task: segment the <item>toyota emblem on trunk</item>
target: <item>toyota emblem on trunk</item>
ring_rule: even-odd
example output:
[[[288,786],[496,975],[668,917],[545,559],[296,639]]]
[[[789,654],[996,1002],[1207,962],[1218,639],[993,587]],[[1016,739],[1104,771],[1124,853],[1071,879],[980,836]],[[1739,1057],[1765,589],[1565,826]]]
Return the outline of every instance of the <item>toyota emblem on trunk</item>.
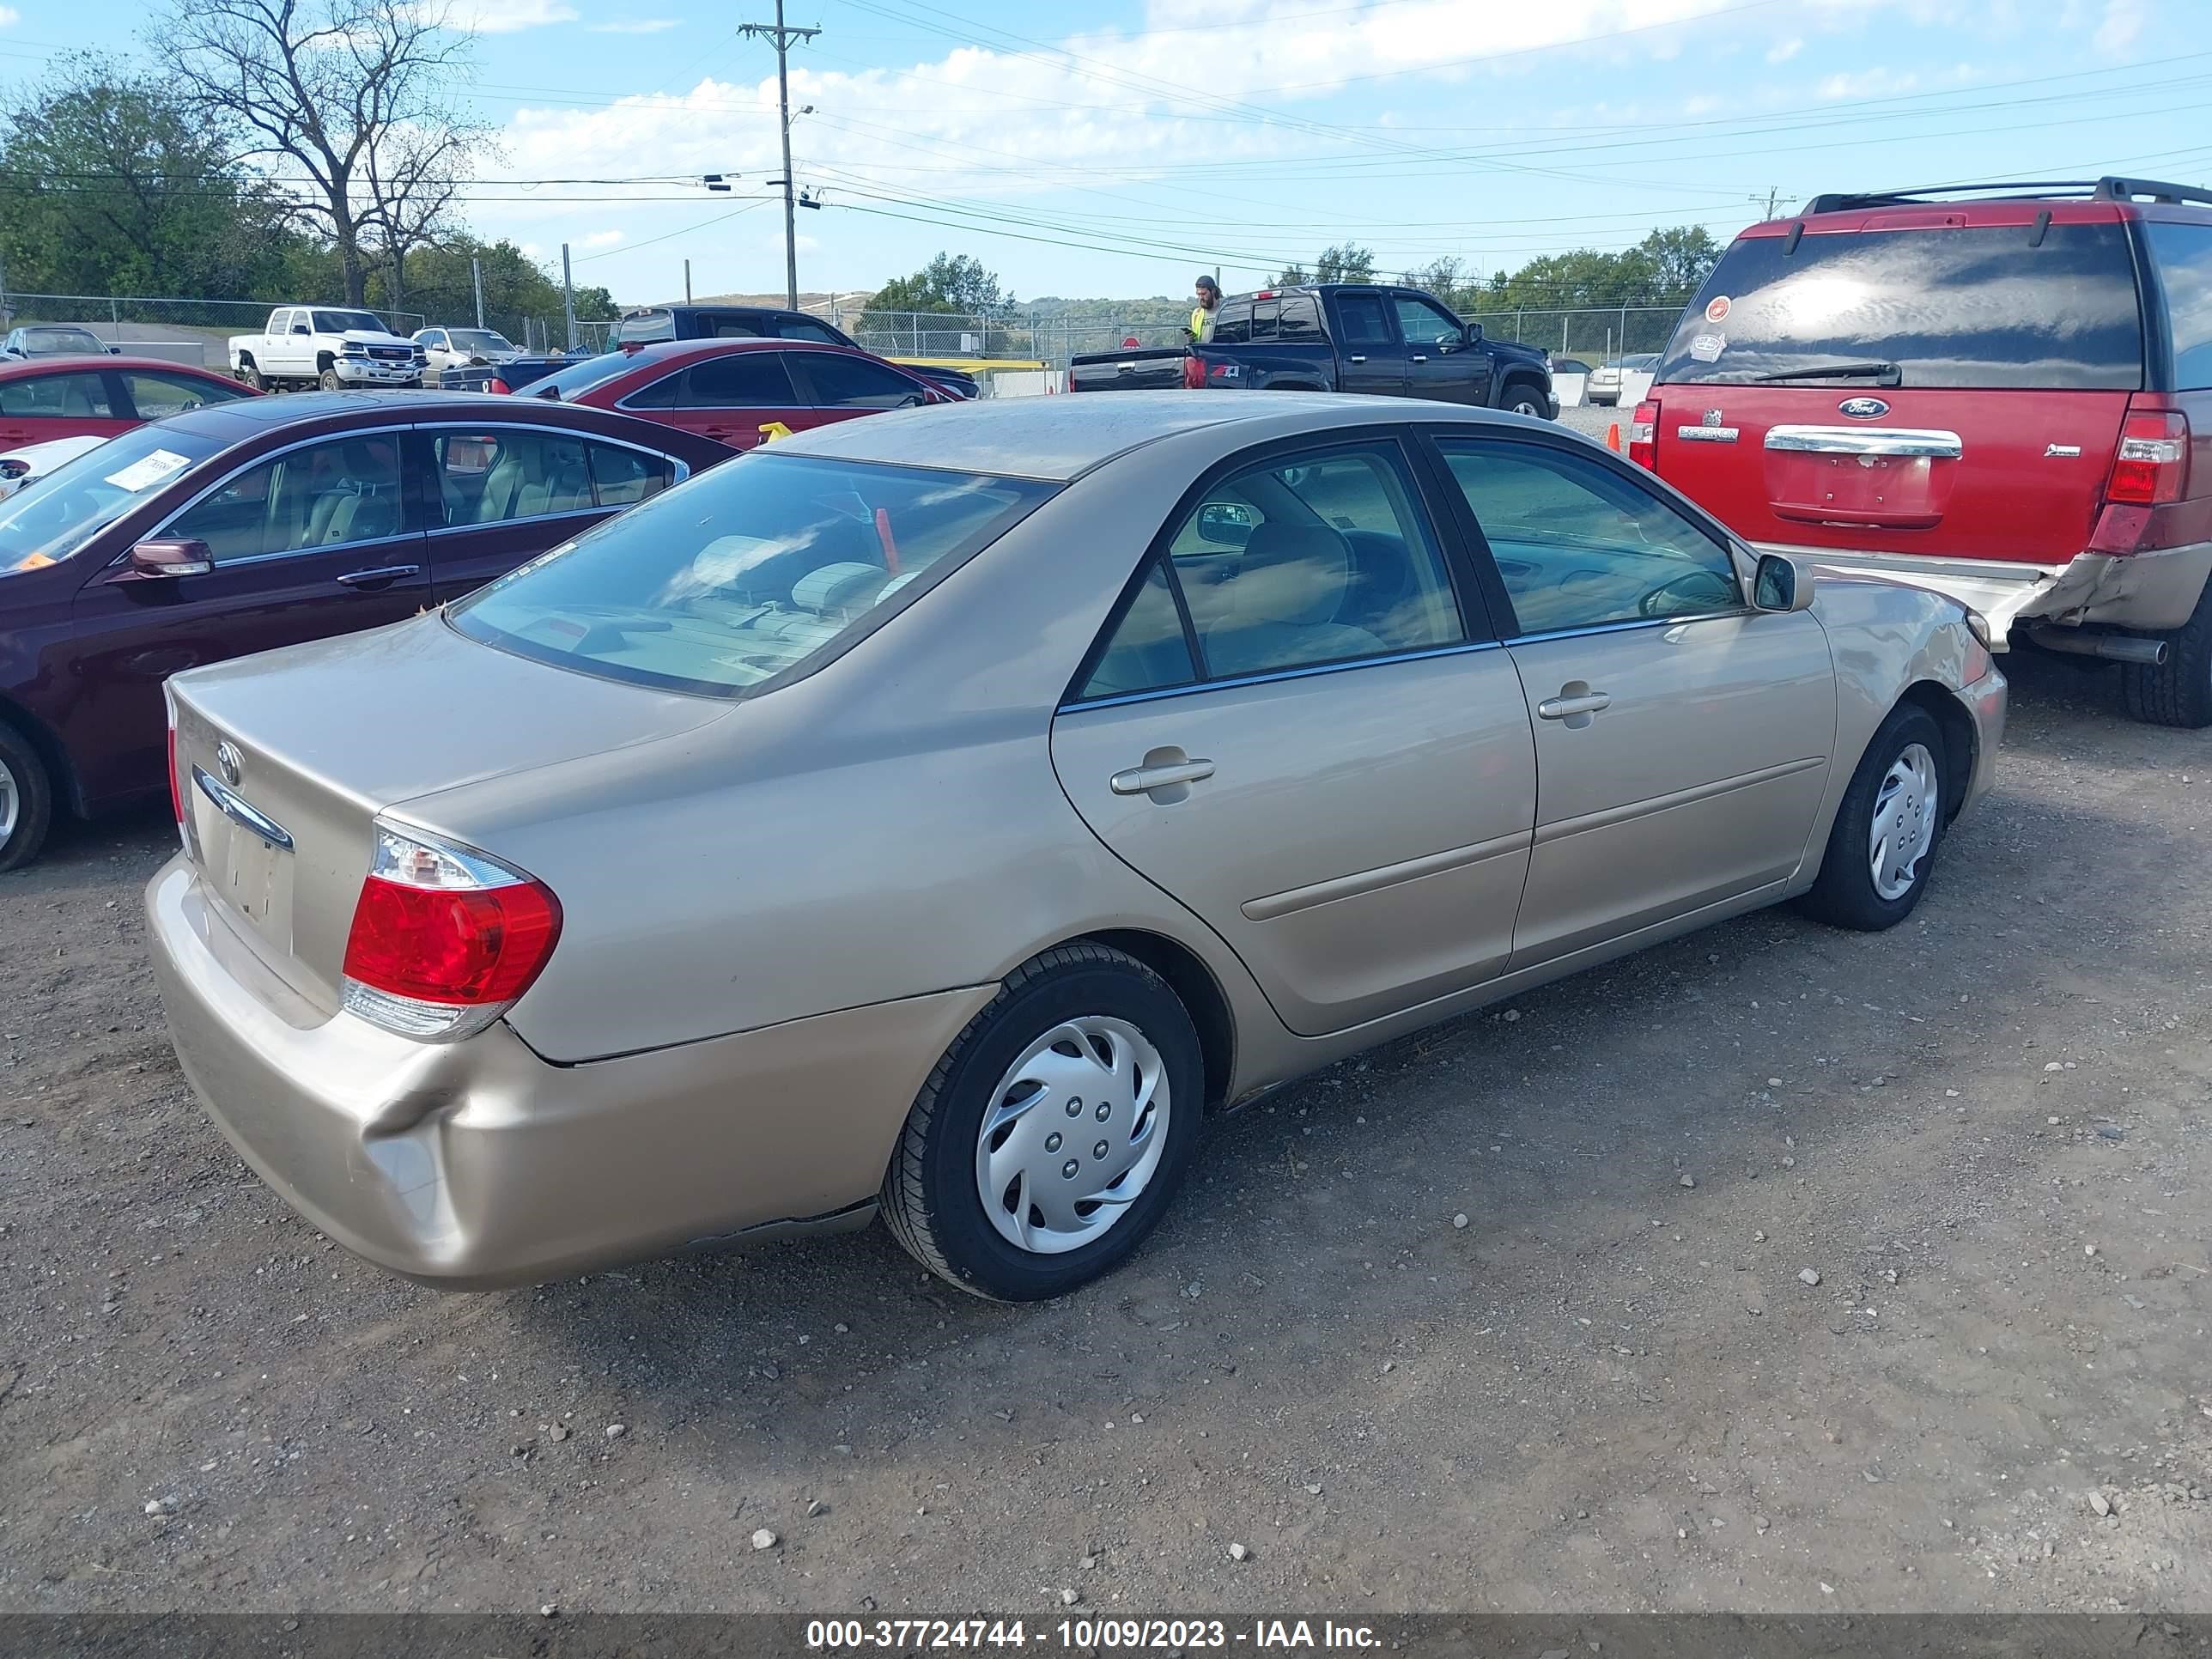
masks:
[[[218,744],[216,753],[217,769],[225,782],[234,787],[240,781],[242,761],[240,752],[231,742],[225,740]]]
[[[1846,417],[1866,420],[1876,419],[1889,413],[1891,406],[1884,400],[1871,397],[1854,397],[1842,401],[1838,405],[1839,412]]]

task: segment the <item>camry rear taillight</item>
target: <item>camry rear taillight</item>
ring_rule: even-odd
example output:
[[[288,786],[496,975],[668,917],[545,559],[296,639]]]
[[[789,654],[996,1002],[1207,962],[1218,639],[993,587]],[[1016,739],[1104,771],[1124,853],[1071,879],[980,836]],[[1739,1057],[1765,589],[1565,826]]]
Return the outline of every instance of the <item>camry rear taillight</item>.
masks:
[[[1656,471],[1656,440],[1661,405],[1656,401],[1647,400],[1640,403],[1634,411],[1629,430],[1627,453],[1630,460]]]
[[[2181,500],[2187,486],[2191,433],[2185,416],[2178,410],[2130,410],[2124,418],[2119,443],[2105,495],[2108,502],[2142,506],[2160,505]]]
[[[562,908],[545,884],[470,848],[379,824],[372,864],[359,896],[343,960],[342,1000],[344,1009],[388,1030],[423,1041],[452,1041],[473,1035],[494,1023],[536,980],[552,954],[562,927]]]

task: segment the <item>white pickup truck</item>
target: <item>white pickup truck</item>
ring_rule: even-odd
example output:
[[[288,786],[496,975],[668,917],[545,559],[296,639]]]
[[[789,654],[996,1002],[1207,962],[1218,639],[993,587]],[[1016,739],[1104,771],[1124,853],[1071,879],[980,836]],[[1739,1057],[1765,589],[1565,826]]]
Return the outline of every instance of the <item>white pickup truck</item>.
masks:
[[[420,386],[428,361],[422,347],[387,330],[371,313],[348,308],[298,306],[273,309],[263,334],[233,336],[228,342],[231,368],[236,379],[254,388],[316,384],[327,390],[369,386]]]

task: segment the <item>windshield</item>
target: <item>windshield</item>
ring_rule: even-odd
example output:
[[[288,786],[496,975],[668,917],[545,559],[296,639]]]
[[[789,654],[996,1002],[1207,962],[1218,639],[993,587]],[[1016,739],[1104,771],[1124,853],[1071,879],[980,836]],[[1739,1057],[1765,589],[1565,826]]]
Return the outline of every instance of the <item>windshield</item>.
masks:
[[[386,332],[384,324],[372,314],[364,312],[319,310],[313,313],[315,331],[322,333],[341,333],[351,331]]]
[[[1682,318],[1657,375],[1662,383],[1728,383],[1835,378],[1835,365],[1883,364],[1887,384],[1913,387],[2132,389],[2142,386],[2143,350],[2133,263],[2124,225],[2112,222],[2048,225],[2039,244],[2028,226],[1805,234],[1791,252],[1785,237],[1745,237],[1733,245]]]
[[[635,354],[617,351],[585,359],[526,385],[527,394],[551,400],[569,400],[629,371],[639,361]]]
[[[23,331],[25,348],[31,354],[73,354],[83,352],[105,353],[105,343],[88,331],[74,328],[31,328]]]
[[[118,519],[190,467],[221,452],[222,443],[161,425],[139,426],[69,461],[0,503],[0,572],[39,568],[70,556]]]
[[[1054,486],[1024,480],[755,452],[725,464],[553,550],[449,609],[451,623],[467,636],[548,663],[635,684],[709,696],[736,696],[820,653],[825,657],[991,542],[1051,494]]]
[[[493,331],[452,330],[449,337],[454,348],[475,351],[495,351],[511,352],[516,349],[503,336]]]

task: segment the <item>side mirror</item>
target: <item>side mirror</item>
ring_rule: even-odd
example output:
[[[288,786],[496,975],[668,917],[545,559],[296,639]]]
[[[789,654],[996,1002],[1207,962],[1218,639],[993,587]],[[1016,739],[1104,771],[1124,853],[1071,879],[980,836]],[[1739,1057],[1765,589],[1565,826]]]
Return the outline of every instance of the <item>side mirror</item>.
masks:
[[[1786,613],[1804,611],[1812,605],[1815,581],[1811,573],[1801,571],[1794,562],[1784,556],[1770,553],[1759,556],[1754,575],[1753,605],[1760,611]]]
[[[215,567],[211,550],[204,541],[190,538],[157,538],[140,541],[131,548],[126,562],[133,574],[141,578],[167,579],[210,574]]]
[[[1242,547],[1248,542],[1254,528],[1254,521],[1249,509],[1241,504],[1213,501],[1200,507],[1197,526],[1200,539],[1210,544]]]
[[[106,347],[107,355],[123,355],[121,346],[117,344],[111,344]]]
[[[1469,343],[1479,342],[1484,337],[1484,325],[1479,321],[1473,321],[1467,324],[1467,337]]]

